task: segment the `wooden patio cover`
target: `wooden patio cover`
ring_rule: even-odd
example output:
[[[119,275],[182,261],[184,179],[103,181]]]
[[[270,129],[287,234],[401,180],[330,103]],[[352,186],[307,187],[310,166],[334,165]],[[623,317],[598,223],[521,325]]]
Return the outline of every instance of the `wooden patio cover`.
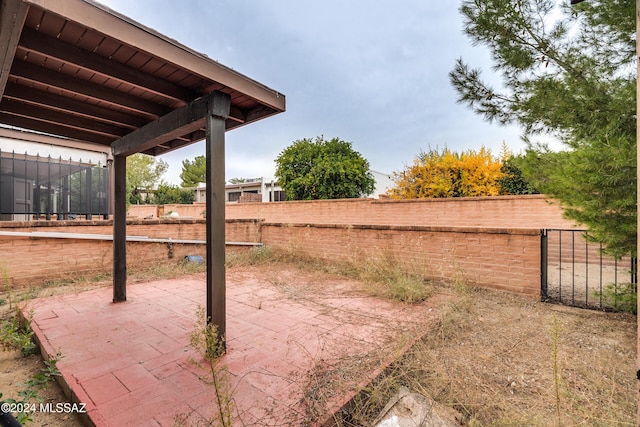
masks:
[[[140,152],[156,156],[206,138],[207,161],[207,313],[225,335],[224,224],[224,131],[285,111],[285,99],[283,95],[100,4],[89,0],[0,0],[0,54],[2,58],[0,73],[0,124],[41,132],[111,148],[114,159],[114,302],[126,300],[126,156]],[[200,25],[215,25],[215,22],[201,22]]]

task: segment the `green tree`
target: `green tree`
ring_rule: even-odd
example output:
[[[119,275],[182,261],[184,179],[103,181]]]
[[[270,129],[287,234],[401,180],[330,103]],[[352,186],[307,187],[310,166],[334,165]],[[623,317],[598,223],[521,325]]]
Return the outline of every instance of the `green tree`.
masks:
[[[141,190],[152,190],[160,183],[162,175],[168,170],[168,164],[163,160],[141,153],[137,153],[127,157],[127,184],[130,189],[130,196],[129,198],[131,203],[144,202],[141,197]]]
[[[509,156],[503,160],[501,168],[502,177],[498,181],[500,188],[500,195],[507,195],[538,194],[538,190],[533,185],[530,178],[529,179],[525,178],[521,165],[524,160],[524,156]]]
[[[191,187],[196,186],[200,183],[206,182],[206,157],[202,155],[197,157],[192,161],[186,159],[182,161],[182,171],[180,175],[182,187]]]
[[[191,204],[195,199],[194,192],[174,185],[162,184],[154,191],[154,202],[158,204],[168,204],[172,203],[179,204]]]
[[[375,181],[369,169],[369,162],[361,156],[359,152],[353,150],[351,143],[335,138],[325,141],[322,135],[314,139],[304,139],[298,140],[281,152],[276,161],[277,167],[275,175],[286,194],[288,200],[336,199],[341,198],[356,198],[366,196],[373,192],[375,185]]]
[[[239,177],[241,178],[231,178],[229,181],[230,184],[236,184],[245,183],[250,181],[249,179],[243,178]]]
[[[563,153],[554,153],[542,146],[531,145],[523,172],[535,177],[534,187],[560,200],[568,217],[587,225],[593,238],[605,244],[609,252],[615,255],[636,251],[636,153],[635,149],[636,115],[635,36],[635,2],[628,0],[590,0],[571,7],[567,1],[560,5],[554,0],[464,0],[460,9],[465,21],[464,31],[474,43],[488,47],[493,57],[494,69],[501,72],[503,88],[495,89],[481,78],[481,71],[470,67],[461,58],[450,74],[451,81],[459,94],[459,100],[487,119],[501,124],[514,123],[522,125],[527,139],[539,134],[550,134],[561,140],[567,148]]]

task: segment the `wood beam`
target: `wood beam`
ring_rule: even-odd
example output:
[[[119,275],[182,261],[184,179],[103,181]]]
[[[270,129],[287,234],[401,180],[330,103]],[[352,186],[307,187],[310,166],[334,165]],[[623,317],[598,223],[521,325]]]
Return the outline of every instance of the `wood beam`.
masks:
[[[2,0],[0,7],[0,60],[2,65],[0,67],[0,98],[2,96],[8,80],[10,70],[27,14],[29,6],[20,0]]]
[[[246,115],[246,121],[249,122],[268,117],[277,113],[278,112],[264,106],[258,106],[249,111]]]
[[[228,118],[239,123],[243,124],[247,121],[245,112],[240,109],[240,108],[233,106],[231,106],[229,116]]]
[[[136,69],[52,37],[46,37],[41,33],[29,28],[24,28],[19,43],[20,47],[28,51],[38,53],[98,74],[108,78],[131,84],[144,91],[150,92],[167,99],[178,102],[182,105],[198,96],[195,92],[155,76],[140,71]]]
[[[211,101],[208,105],[206,121],[206,209],[207,213],[206,220],[207,248],[206,254],[207,276],[207,320],[217,326],[218,336],[224,346],[226,333],[226,285],[225,262],[225,142],[226,120],[228,116],[230,107],[230,96],[220,92],[214,92]]]
[[[193,101],[187,105],[176,110],[172,111],[139,129],[128,134],[117,140],[112,143],[112,150],[114,155],[128,155],[149,150],[154,147],[172,140],[199,129],[205,125],[205,118],[210,104],[215,102],[216,98],[220,96],[221,92],[214,92]]]
[[[143,100],[138,97],[117,91],[98,84],[85,81],[80,81],[72,76],[31,64],[23,61],[15,60],[10,73],[13,78],[36,85],[41,85],[70,95],[80,95],[116,108],[123,108],[137,115],[144,116],[150,120],[154,120],[170,111],[170,108]]]
[[[150,149],[143,152],[143,153],[148,154],[155,156],[158,156],[183,147],[197,141],[205,140],[205,131],[196,131],[179,138],[160,144]]]

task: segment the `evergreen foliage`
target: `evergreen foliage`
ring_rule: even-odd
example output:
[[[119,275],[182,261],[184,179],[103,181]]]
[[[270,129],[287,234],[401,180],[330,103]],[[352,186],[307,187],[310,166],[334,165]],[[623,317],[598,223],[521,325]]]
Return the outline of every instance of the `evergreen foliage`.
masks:
[[[302,200],[355,198],[367,196],[373,192],[375,185],[375,181],[369,169],[369,162],[353,149],[351,143],[335,138],[325,141],[322,135],[314,139],[304,139],[298,140],[281,152],[276,160],[277,168],[275,174],[281,187],[285,190],[288,200]]]
[[[161,205],[168,204],[191,204],[194,202],[195,198],[194,192],[174,185],[162,184],[155,190],[153,199],[154,203]]]
[[[152,191],[159,183],[163,174],[168,170],[168,163],[161,159],[158,159],[148,155],[140,153],[136,153],[127,157],[127,188],[129,191],[129,197],[128,199],[130,203],[146,203],[141,194],[142,191]]]
[[[532,185],[530,181],[526,179],[520,165],[523,160],[523,156],[509,156],[503,160],[501,168],[502,177],[498,181],[501,195],[512,195],[535,194],[539,193],[536,188]]]
[[[573,6],[551,0],[464,0],[460,9],[464,19],[464,30],[474,43],[486,46],[492,54],[495,70],[502,76],[502,88],[496,89],[481,78],[481,71],[471,67],[460,58],[450,74],[451,82],[459,94],[459,99],[488,120],[503,124],[514,123],[523,126],[527,138],[541,134],[549,134],[561,140],[567,146],[565,151],[553,152],[540,145],[531,145],[521,169],[538,190],[560,200],[568,217],[589,226],[591,238],[605,244],[608,252],[618,256],[626,252],[637,253],[636,157],[635,2],[630,0],[590,0]]]
[[[193,161],[186,159],[182,161],[182,171],[180,175],[182,187],[193,187],[199,185],[197,184],[206,182],[206,157],[202,155],[200,156],[196,156]]]

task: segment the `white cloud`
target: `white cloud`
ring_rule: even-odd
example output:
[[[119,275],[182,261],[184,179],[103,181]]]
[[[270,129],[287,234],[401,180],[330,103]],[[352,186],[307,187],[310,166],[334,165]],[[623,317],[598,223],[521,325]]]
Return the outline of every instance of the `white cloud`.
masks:
[[[274,170],[274,159],[281,150],[297,139],[322,135],[350,141],[370,163],[374,169],[387,172],[400,169],[422,149],[437,145],[459,150],[487,146],[497,152],[504,141],[516,152],[522,147],[518,128],[505,128],[489,124],[456,101],[456,94],[449,83],[448,74],[458,57],[487,70],[492,66],[487,52],[470,44],[463,34],[457,2],[426,2],[422,0],[404,0],[394,3],[357,0],[346,2],[340,0],[310,1],[282,0],[275,2],[260,0],[194,0],[178,2],[165,0],[101,0],[112,8],[163,33],[284,94],[287,98],[287,112],[227,133],[227,178],[260,176]],[[182,158],[194,158],[199,149],[204,155],[204,144],[198,144],[165,156],[173,178],[179,176]]]

